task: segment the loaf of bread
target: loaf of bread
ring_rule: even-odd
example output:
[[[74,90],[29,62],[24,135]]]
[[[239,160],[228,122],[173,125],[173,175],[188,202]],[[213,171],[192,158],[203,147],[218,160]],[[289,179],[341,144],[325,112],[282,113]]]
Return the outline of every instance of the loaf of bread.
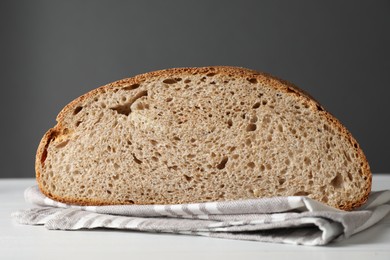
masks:
[[[234,200],[279,196],[306,196],[340,209],[349,210],[364,204],[371,189],[371,173],[367,160],[357,142],[342,124],[306,93],[289,83],[266,74],[246,69],[233,67],[203,67],[170,69],[148,73],[117,81],[93,90],[69,103],[58,115],[56,125],[45,134],[39,145],[36,158],[36,176],[41,191],[47,196],[58,201],[82,205],[146,204],[171,204]]]

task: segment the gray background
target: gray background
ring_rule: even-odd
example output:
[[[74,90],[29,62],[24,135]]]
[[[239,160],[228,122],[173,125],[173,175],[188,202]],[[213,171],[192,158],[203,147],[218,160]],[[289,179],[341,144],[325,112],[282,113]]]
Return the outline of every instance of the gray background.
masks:
[[[172,67],[218,65],[242,66],[270,73],[294,83],[311,94],[347,126],[363,148],[374,172],[390,172],[389,148],[390,144],[389,106],[390,32],[390,1],[39,1],[0,1],[1,54],[1,136],[2,140],[0,177],[33,177],[35,152],[40,139],[46,130],[55,124],[55,116],[68,102],[92,89],[115,80],[154,70]]]

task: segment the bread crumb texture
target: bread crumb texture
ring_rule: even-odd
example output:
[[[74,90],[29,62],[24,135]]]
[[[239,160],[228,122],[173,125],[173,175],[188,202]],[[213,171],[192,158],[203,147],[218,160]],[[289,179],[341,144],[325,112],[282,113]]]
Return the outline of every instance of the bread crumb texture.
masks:
[[[38,149],[36,164],[37,180],[43,193],[56,200],[84,205],[133,204],[169,204],[232,200],[279,196],[302,195],[315,199],[337,208],[349,210],[365,202],[371,187],[371,173],[366,159],[357,142],[340,122],[327,112],[313,99],[293,85],[265,74],[246,69],[231,67],[207,67],[172,69],[153,72],[118,81],[96,89],[78,98],[65,107],[57,117],[58,124],[45,134]]]

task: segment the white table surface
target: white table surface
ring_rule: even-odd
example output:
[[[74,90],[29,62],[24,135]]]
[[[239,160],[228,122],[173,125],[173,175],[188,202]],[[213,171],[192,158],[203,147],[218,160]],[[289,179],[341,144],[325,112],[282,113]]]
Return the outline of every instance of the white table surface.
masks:
[[[347,259],[343,257],[353,257],[353,260],[383,259],[390,260],[390,215],[373,227],[341,242],[319,247],[301,246],[221,239],[204,237],[166,234],[159,234],[111,230],[55,231],[46,229],[42,226],[28,226],[15,223],[10,216],[13,211],[34,207],[24,201],[23,194],[24,189],[35,184],[35,179],[1,179],[0,184],[0,259],[65,259],[69,260],[78,259],[173,259],[237,259],[241,260],[258,259],[287,259],[291,260],[298,259]],[[390,174],[373,174],[373,190],[390,189]]]

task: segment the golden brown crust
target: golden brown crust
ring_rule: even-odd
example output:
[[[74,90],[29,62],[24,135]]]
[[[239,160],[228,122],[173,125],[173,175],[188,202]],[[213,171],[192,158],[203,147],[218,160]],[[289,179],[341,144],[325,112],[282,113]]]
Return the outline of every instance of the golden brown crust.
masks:
[[[371,186],[372,176],[368,162],[363,152],[360,148],[357,142],[351,134],[341,123],[341,122],[323,108],[316,100],[303,90],[288,82],[268,74],[243,68],[222,66],[214,66],[212,67],[190,68],[176,68],[156,71],[143,74],[130,78],[123,79],[103,86],[93,90],[77,98],[64,107],[57,117],[57,125],[46,133],[43,137],[38,148],[36,158],[36,176],[41,192],[47,196],[55,200],[66,203],[75,203],[79,205],[107,205],[106,202],[93,200],[80,200],[76,198],[61,198],[47,192],[43,187],[40,177],[40,172],[42,169],[46,155],[46,149],[53,137],[61,134],[62,128],[61,123],[69,112],[74,110],[78,106],[82,104],[85,100],[103,93],[125,85],[139,84],[146,80],[154,78],[213,73],[223,74],[257,81],[286,93],[293,95],[308,102],[313,110],[315,110],[328,120],[329,124],[337,127],[342,134],[349,140],[354,147],[362,163],[361,168],[361,175],[367,180],[364,195],[356,201],[351,201],[343,205],[338,205],[339,209],[348,210],[356,208],[365,203],[371,190]]]

